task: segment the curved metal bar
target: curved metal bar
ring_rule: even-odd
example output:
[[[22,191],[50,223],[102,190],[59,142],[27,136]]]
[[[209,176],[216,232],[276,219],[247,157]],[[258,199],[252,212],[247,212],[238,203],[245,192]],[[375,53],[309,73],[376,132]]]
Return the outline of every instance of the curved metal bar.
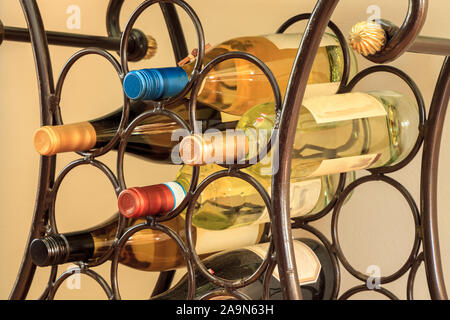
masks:
[[[147,52],[148,46],[148,42],[147,38],[143,32],[137,29],[132,29],[130,37],[126,40],[130,42],[128,46],[129,51],[127,58],[130,61],[139,61],[145,58]],[[116,38],[116,37],[121,38],[122,33],[120,27],[120,14],[124,0],[110,0],[107,10],[106,17],[106,26],[109,37]],[[119,54],[120,48],[117,51]]]
[[[438,181],[438,171],[440,147],[444,123],[450,95],[450,58],[446,57],[441,70],[436,86],[431,105],[425,133],[421,173],[421,192],[420,196],[421,202],[423,241],[424,258],[428,283],[430,294],[432,299],[448,299],[443,275],[439,242],[438,229],[437,201]]]
[[[106,24],[107,32],[109,36],[117,37],[121,37],[120,22],[120,14],[122,6],[124,2],[124,0],[110,0],[107,8],[106,19]]]
[[[272,278],[276,265],[277,261],[276,260],[276,254],[275,252],[271,255],[268,266],[264,274],[263,281],[263,287],[262,300],[269,300],[270,298],[270,282]]]
[[[58,270],[58,266],[53,266],[52,265],[51,270],[47,284],[46,289],[45,287],[44,291],[38,299],[39,300],[44,300],[48,299],[48,296],[52,287],[53,287],[53,283],[55,282],[57,275]]]
[[[242,169],[250,166],[258,162],[266,156],[269,152],[273,143],[276,139],[278,132],[281,104],[282,98],[278,83],[271,70],[259,59],[253,55],[243,52],[228,52],[213,59],[201,70],[193,87],[189,102],[190,118],[190,122],[193,129],[193,133],[200,133],[201,131],[195,118],[198,95],[204,79],[207,75],[215,66],[224,61],[231,59],[241,59],[249,62],[254,65],[263,72],[271,86],[274,96],[276,117],[275,118],[273,130],[267,144],[260,149],[252,158],[237,164],[217,164],[225,168],[233,167]]]
[[[131,135],[135,127],[141,123],[146,119],[156,115],[164,115],[170,118],[179,124],[186,132],[190,131],[189,125],[177,114],[169,110],[162,109],[158,107],[154,109],[147,111],[141,114],[132,121],[123,133],[122,139],[117,150],[117,173],[120,187],[120,191],[126,188],[126,184],[125,180],[123,167],[125,151],[128,139]],[[157,222],[161,222],[169,220],[180,214],[191,200],[193,192],[197,185],[200,168],[197,166],[192,166],[192,176],[189,189],[186,194],[185,198],[181,202],[173,211],[168,214],[155,217]]]
[[[178,15],[174,6],[172,3],[159,3],[166,22],[173,48],[174,54],[176,61],[179,61],[188,55],[188,51],[185,38]],[[119,35],[121,34],[119,21],[121,8],[124,0],[110,0],[108,7],[107,14],[106,23],[109,35]],[[166,271],[160,273],[158,280],[152,293],[153,296],[165,291],[169,288],[175,273],[175,271]]]
[[[72,268],[64,272],[60,276],[52,286],[50,290],[48,295],[47,300],[53,300],[55,294],[62,283],[68,278],[73,275],[78,273],[80,274],[84,274],[90,277],[94,280],[99,284],[106,294],[108,299],[111,300],[113,296],[112,290],[104,278],[94,271],[83,267],[75,267],[77,268]]]
[[[309,20],[296,57],[289,81],[282,110],[278,145],[280,166],[278,172],[273,172],[272,187],[272,208],[275,214],[272,222],[273,238],[276,252],[282,290],[284,299],[301,299],[302,297],[298,279],[293,248],[290,215],[290,178],[292,151],[300,108],[304,95],[309,75],[311,71],[313,62],[326,27],[339,0],[319,0],[316,5]]]
[[[56,221],[56,215],[55,210],[57,193],[63,180],[69,172],[81,165],[91,165],[97,168],[107,176],[114,189],[116,196],[118,196],[120,189],[119,183],[113,172],[103,163],[97,160],[87,159],[77,159],[68,164],[60,173],[56,179],[53,187],[49,196],[49,224],[50,230],[49,234],[58,234],[58,231]],[[90,262],[77,262],[78,264],[82,264],[88,268],[100,265],[110,257],[115,246],[113,245],[105,251],[101,256]],[[119,217],[118,226],[115,236],[116,239],[123,231],[124,225],[123,218]]]
[[[309,232],[320,240],[327,250],[331,258],[334,273],[335,277],[335,281],[333,289],[333,294],[331,295],[332,299],[336,300],[337,299],[340,287],[341,279],[340,267],[335,248],[329,241],[324,234],[317,229],[313,227],[308,224],[305,225],[300,228]]]
[[[407,299],[410,300],[414,300],[413,294],[414,290],[414,283],[417,272],[420,266],[423,261],[423,252],[421,252],[417,257],[415,262],[414,263],[408,276],[407,285]]]
[[[193,194],[186,211],[185,221],[186,237],[187,246],[190,252],[190,256],[195,265],[205,278],[216,285],[229,289],[237,289],[245,286],[259,278],[264,272],[268,265],[273,253],[273,243],[271,242],[267,253],[264,259],[255,272],[251,275],[244,279],[240,279],[234,281],[218,277],[210,273],[196,252],[192,232],[192,219],[196,202],[201,193],[209,184],[223,177],[234,177],[245,181],[257,190],[265,204],[271,220],[273,219],[274,214],[271,209],[269,196],[267,192],[264,188],[255,178],[248,174],[239,171],[225,170],[221,170],[213,173],[203,180]]]
[[[189,54],[185,38],[181,24],[175,7],[173,3],[168,3],[160,2],[160,6],[165,19],[172,45],[176,62],[177,63]]]
[[[76,62],[80,60],[83,57],[89,55],[98,55],[108,61],[114,68],[121,83],[123,82],[124,75],[118,61],[107,51],[97,48],[86,48],[77,52],[71,56],[63,67],[58,79],[55,92],[55,99],[57,106],[55,113],[55,123],[59,125],[63,124],[60,106],[59,107],[63,86],[68,73]],[[123,103],[121,119],[115,134],[107,144],[100,148],[89,151],[77,151],[76,153],[85,157],[98,157],[110,151],[119,141],[121,132],[123,131],[128,120],[130,105],[130,99],[123,93],[124,102]]]
[[[354,189],[363,184],[376,181],[380,181],[388,184],[397,190],[405,199],[411,211],[414,221],[414,227],[415,236],[411,251],[406,261],[397,271],[390,275],[381,277],[379,282],[382,284],[391,282],[397,280],[409,270],[413,264],[420,248],[420,235],[418,226],[420,222],[420,215],[416,204],[412,196],[405,187],[395,180],[385,175],[372,174],[359,178],[347,186],[344,190],[335,207],[332,218],[332,235],[333,243],[337,256],[342,264],[349,273],[356,278],[364,282],[368,280],[369,276],[360,271],[357,270],[349,263],[344,254],[340,244],[338,233],[339,216],[344,202],[347,197]]]
[[[191,19],[195,27],[198,41],[198,54],[189,81],[183,90],[178,94],[165,100],[168,104],[174,102],[183,98],[191,88],[202,65],[205,51],[205,44],[203,28],[199,19],[194,10],[185,2],[181,0],[147,0],[142,3],[132,14],[129,19],[122,34],[122,37],[120,53],[122,69],[126,75],[129,71],[127,59],[128,41],[133,25],[142,13],[153,4],[163,2],[174,3],[181,7],[188,15]]]
[[[409,164],[416,156],[422,144],[426,119],[426,109],[424,100],[419,88],[412,78],[411,78],[404,72],[392,66],[380,65],[367,68],[358,73],[348,84],[344,89],[343,93],[351,92],[358,83],[369,75],[380,72],[384,72],[392,74],[400,78],[406,83],[413,93],[418,107],[419,119],[418,135],[415,143],[410,152],[399,161],[389,166],[368,169],[371,173],[378,174],[382,174],[391,173],[399,170]]]
[[[1,45],[4,39],[5,35],[5,30],[3,29],[5,29],[1,20],[0,21],[0,45]]]
[[[113,299],[117,300],[121,299],[118,282],[118,265],[121,251],[130,237],[141,230],[148,229],[157,230],[165,233],[172,238],[172,240],[176,242],[182,252],[184,259],[185,259],[188,276],[188,285],[187,300],[193,299],[195,291],[194,269],[191,260],[189,259],[190,253],[185,244],[178,234],[171,229],[163,225],[158,224],[155,220],[150,218],[146,222],[134,226],[128,229],[116,243],[117,243],[115,247],[111,265],[111,279]]]
[[[328,24],[328,28],[330,28],[337,38],[339,42],[342,49],[344,62],[344,67],[341,82],[337,93],[340,93],[345,87],[348,81],[350,74],[351,67],[350,50],[346,38],[336,24],[330,20]],[[283,33],[292,25],[297,22],[304,20],[310,19],[311,15],[310,13],[304,13],[292,17],[282,24],[276,32],[277,33]]]
[[[54,102],[53,96],[54,90],[54,85],[52,69],[49,51],[42,20],[37,4],[35,0],[21,0],[20,2],[25,15],[30,34],[32,46],[35,61],[40,101],[41,125],[51,125],[55,122],[53,118]],[[25,299],[34,276],[36,266],[32,262],[29,253],[29,245],[33,239],[43,235],[45,231],[44,227],[48,217],[47,194],[54,180],[56,160],[56,156],[51,157],[41,156],[40,159],[39,176],[35,207],[30,231],[18,275],[9,298],[12,299]]]
[[[419,34],[425,22],[427,14],[428,4],[428,0],[409,0],[409,5],[407,15],[404,22],[397,32],[387,43],[381,52],[365,57],[369,60],[375,63],[383,63],[392,62],[403,54],[413,43],[416,38]]]
[[[368,288],[364,285],[359,285],[361,286],[356,286],[350,289],[343,294],[342,295],[339,299],[340,300],[346,300],[350,298],[352,296],[358,293],[368,291],[372,291],[377,292],[387,297],[392,300],[399,300],[399,298],[390,291],[384,288],[374,289],[370,289]]]

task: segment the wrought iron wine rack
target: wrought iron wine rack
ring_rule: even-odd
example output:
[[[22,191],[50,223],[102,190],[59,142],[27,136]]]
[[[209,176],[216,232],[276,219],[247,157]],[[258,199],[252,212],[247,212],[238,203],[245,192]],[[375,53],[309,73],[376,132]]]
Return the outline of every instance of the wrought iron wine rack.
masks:
[[[155,115],[164,115],[174,120],[183,128],[194,132],[197,97],[202,79],[215,65],[227,59],[246,59],[261,69],[271,83],[275,98],[279,131],[270,138],[278,142],[280,168],[273,176],[271,195],[252,177],[239,170],[253,163],[224,166],[224,170],[215,173],[198,183],[199,169],[194,166],[189,192],[177,209],[168,216],[146,218],[146,222],[125,230],[125,217],[119,219],[115,242],[100,258],[90,262],[79,262],[77,267],[58,275],[58,266],[52,267],[47,286],[40,299],[52,299],[62,282],[77,271],[95,279],[104,290],[109,299],[120,299],[117,268],[120,251],[129,237],[143,229],[159,230],[169,235],[182,250],[187,266],[189,287],[186,298],[192,300],[195,290],[194,265],[208,280],[222,288],[201,298],[205,299],[224,294],[240,299],[249,299],[238,290],[261,276],[264,280],[263,298],[268,298],[268,282],[276,265],[278,266],[284,299],[301,299],[291,235],[292,228],[301,228],[319,239],[330,253],[336,278],[334,285],[333,299],[346,299],[359,292],[369,290],[365,284],[368,276],[354,268],[347,260],[340,246],[337,225],[345,197],[357,187],[371,181],[380,181],[392,186],[405,198],[410,207],[416,228],[413,248],[407,260],[399,270],[380,279],[381,284],[393,282],[409,272],[407,284],[407,299],[413,299],[413,286],[418,268],[424,262],[431,299],[447,299],[441,263],[437,219],[437,175],[442,131],[450,94],[450,40],[418,37],[426,17],[428,0],[410,0],[407,16],[401,27],[388,41],[382,52],[366,57],[378,65],[362,71],[349,81],[349,54],[345,37],[330,18],[339,0],[318,0],[312,13],[294,16],[283,24],[276,32],[283,32],[294,23],[303,20],[308,21],[293,67],[287,92],[283,101],[276,81],[268,67],[254,56],[239,52],[229,53],[218,57],[202,68],[205,44],[202,26],[194,10],[184,0],[146,0],[133,12],[122,32],[119,25],[119,17],[124,0],[110,0],[106,16],[108,37],[89,36],[45,31],[36,0],[20,0],[29,29],[0,26],[0,40],[31,41],[35,60],[40,98],[41,125],[63,124],[59,103],[65,77],[76,62],[85,55],[100,55],[111,63],[121,82],[128,71],[128,61],[138,61],[145,54],[145,36],[138,30],[132,29],[137,18],[152,5],[159,4],[166,21],[176,59],[180,60],[189,54],[175,5],[187,12],[196,29],[199,50],[194,70],[185,89],[175,97],[154,103],[154,109],[143,113],[134,119],[128,119],[130,101],[125,95],[121,122],[113,139],[104,147],[87,152],[79,152],[80,158],[67,164],[59,174],[55,174],[56,156],[41,156],[35,209],[31,228],[22,262],[10,299],[26,299],[36,268],[29,257],[29,246],[33,239],[58,232],[55,217],[55,201],[59,186],[67,173],[79,166],[91,165],[102,171],[111,182],[117,195],[126,187],[123,169],[123,161],[127,140],[134,128],[146,119]],[[393,166],[369,170],[369,174],[345,186],[345,174],[341,174],[337,195],[325,209],[312,216],[297,218],[291,223],[289,208],[289,183],[291,156],[297,119],[315,54],[327,25],[334,32],[342,45],[345,60],[343,77],[338,93],[350,92],[356,84],[370,74],[381,72],[394,74],[407,83],[413,92],[419,105],[420,121],[419,136],[411,153],[401,162]],[[219,278],[209,273],[196,253],[193,244],[191,223],[195,200],[209,183],[227,175],[247,181],[259,192],[267,207],[271,220],[270,249],[258,270],[248,278],[234,281]],[[401,70],[381,64],[398,59],[406,50],[446,56],[427,116],[422,95],[412,79]],[[419,207],[407,189],[387,174],[401,169],[415,157],[423,145]],[[77,52],[67,61],[55,85],[53,79],[48,44],[87,47]],[[166,109],[164,105],[183,98],[191,90],[190,123],[185,122],[180,116]],[[160,223],[178,215],[187,207],[186,226],[187,244],[172,230]],[[340,264],[363,283],[348,290],[339,296],[340,278]],[[331,241],[309,223],[332,214]],[[108,152],[118,144],[117,174],[96,158]],[[152,294],[156,295],[168,289],[174,276],[174,271],[161,272]],[[110,284],[92,269],[108,260],[112,259]],[[393,293],[383,287],[372,289],[392,299],[398,299]],[[120,53],[120,61],[105,50],[114,50]]]

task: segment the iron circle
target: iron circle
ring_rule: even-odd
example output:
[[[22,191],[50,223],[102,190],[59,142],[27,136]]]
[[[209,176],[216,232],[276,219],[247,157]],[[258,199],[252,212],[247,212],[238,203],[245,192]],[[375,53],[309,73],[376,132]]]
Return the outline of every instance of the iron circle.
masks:
[[[415,236],[410,254],[405,263],[395,272],[391,275],[380,277],[380,283],[383,284],[394,281],[406,273],[411,267],[420,247],[421,240],[420,235],[420,231],[418,227],[420,224],[420,214],[416,204],[413,198],[406,188],[394,179],[384,175],[367,175],[356,180],[345,188],[334,209],[331,223],[333,246],[336,254],[343,266],[351,275],[360,280],[365,282],[370,277],[355,268],[349,263],[344,254],[339,241],[338,231],[339,216],[346,197],[357,187],[363,184],[376,181],[384,182],[397,190],[404,198],[410,207],[414,222],[415,228],[414,232]]]
[[[216,285],[229,289],[237,289],[243,287],[259,278],[263,273],[267,267],[273,253],[274,248],[272,240],[270,243],[269,249],[261,264],[255,272],[250,276],[244,279],[233,281],[217,277],[213,275],[208,271],[196,252],[192,235],[192,218],[196,201],[204,189],[212,182],[221,178],[231,177],[238,178],[248,183],[255,188],[262,198],[265,204],[271,221],[273,217],[273,213],[270,204],[270,198],[266,191],[256,179],[248,174],[238,171],[222,170],[213,173],[206,178],[200,183],[195,191],[191,200],[187,208],[185,219],[186,229],[186,240],[188,248],[191,253],[191,258],[197,268],[208,280]]]

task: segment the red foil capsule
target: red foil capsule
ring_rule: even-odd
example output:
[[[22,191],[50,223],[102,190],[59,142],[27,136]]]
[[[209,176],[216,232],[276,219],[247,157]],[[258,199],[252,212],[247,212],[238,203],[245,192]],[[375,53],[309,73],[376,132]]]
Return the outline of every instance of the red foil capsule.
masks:
[[[185,190],[178,182],[170,182],[168,183],[160,184],[142,187],[133,187],[122,191],[118,198],[118,207],[121,214],[128,218],[138,218],[142,217],[168,213],[174,210],[177,206],[185,197]]]

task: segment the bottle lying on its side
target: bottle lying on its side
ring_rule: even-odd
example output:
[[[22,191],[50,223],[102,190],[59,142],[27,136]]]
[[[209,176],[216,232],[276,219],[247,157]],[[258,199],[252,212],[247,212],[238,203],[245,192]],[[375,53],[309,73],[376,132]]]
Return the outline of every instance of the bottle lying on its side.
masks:
[[[84,122],[52,126],[43,126],[34,133],[34,145],[37,152],[42,155],[49,156],[64,152],[77,151],[84,151],[105,146],[115,136],[122,117],[122,107],[102,117]],[[172,139],[172,133],[181,128],[174,120],[162,115],[156,115],[146,119],[134,129],[127,143],[126,152],[153,161],[167,163],[172,163],[171,153],[174,146],[178,144],[178,139]],[[209,128],[214,128],[220,130],[231,129],[235,127],[236,121],[222,122],[220,112],[200,103],[197,107],[197,121],[201,121],[201,127],[204,131]],[[153,104],[140,101],[135,101],[130,103],[129,123],[142,113],[153,109]],[[184,100],[183,103],[168,105],[164,108],[176,113],[187,122],[189,122],[188,100]]]
[[[332,300],[335,278],[331,258],[325,247],[317,241],[310,239],[294,239],[293,245],[302,295],[302,300]],[[253,274],[261,264],[269,248],[269,244],[265,243],[244,248],[221,252],[207,258],[203,262],[205,266],[213,275],[223,279],[232,280],[247,278]],[[176,285],[167,291],[151,299],[157,300],[186,300],[188,288],[188,275],[185,275]],[[213,291],[222,289],[209,281],[197,270],[195,274],[196,288],[194,298],[198,299]],[[238,289],[239,292],[244,294],[253,300],[261,300],[263,291],[263,276],[244,287]],[[283,296],[277,266],[268,284],[270,300],[282,300]],[[223,300],[234,299],[230,296],[224,295],[211,298],[215,300]]]
[[[117,229],[119,214],[116,214],[108,220],[97,226],[86,230],[49,236],[39,239],[34,239],[31,244],[30,253],[33,263],[40,266],[47,266],[80,261],[88,262],[102,256],[114,242]],[[161,271],[175,269],[185,265],[184,257],[181,250],[172,238],[165,233],[156,230],[144,229],[131,236],[125,244],[119,256],[119,263],[137,269],[147,271]],[[202,258],[215,252],[247,246],[260,242],[264,234],[264,223],[241,228],[221,231],[211,231],[193,227],[193,239],[196,251]],[[180,215],[161,224],[175,231],[185,242],[185,221]],[[127,222],[129,227],[144,222],[144,219],[131,219]]]
[[[304,179],[326,175],[396,164],[407,156],[415,144],[419,133],[419,114],[417,104],[402,94],[391,91],[377,91],[366,93],[356,92],[309,98],[304,100],[301,107],[293,145],[292,172],[298,178]],[[192,135],[184,138],[180,144],[180,155],[184,163],[201,165],[212,162],[219,163],[232,163],[253,157],[261,148],[258,142],[262,137],[269,137],[275,125],[275,110],[273,104],[265,104],[254,107],[242,116],[237,125],[234,139],[226,139],[227,132],[213,134],[214,140],[209,133]]]
[[[226,176],[212,182],[202,191],[195,205],[192,222],[196,227],[213,230],[218,230],[268,222],[270,218],[263,199],[256,189],[244,180],[232,177]],[[128,218],[135,218],[159,214],[166,214],[174,210],[184,198],[189,188],[193,169],[185,164],[179,171],[175,181],[142,187],[134,187],[123,190],[118,198],[119,211]],[[294,171],[291,176],[290,187],[291,211],[291,217],[299,217],[314,214],[325,208],[335,196],[339,181],[339,175],[330,175],[308,179],[297,179]],[[255,177],[270,194],[272,175],[260,175],[260,168],[258,164],[242,170],[242,171]],[[201,166],[199,178],[200,182],[211,174],[224,169],[216,164]],[[349,173],[347,177],[347,184],[354,180],[354,173]]]
[[[223,61],[215,66],[206,77],[197,100],[222,112],[235,115],[241,115],[256,105],[274,101],[273,91],[267,78],[257,66],[246,60],[238,58]],[[293,64],[302,37],[301,33],[260,35],[235,38],[221,43],[205,53],[204,65],[218,56],[230,52],[240,51],[254,55],[267,65],[277,80],[282,96],[285,93]],[[184,89],[195,64],[191,62],[178,67],[145,69],[131,71],[126,76],[123,83],[124,90],[129,98],[139,100],[157,100],[176,95]],[[311,96],[333,94],[337,91],[343,74],[344,66],[343,52],[339,42],[335,36],[326,33],[322,39],[310,73],[306,90],[306,96]],[[350,49],[350,78],[356,73],[357,63],[353,53]]]

